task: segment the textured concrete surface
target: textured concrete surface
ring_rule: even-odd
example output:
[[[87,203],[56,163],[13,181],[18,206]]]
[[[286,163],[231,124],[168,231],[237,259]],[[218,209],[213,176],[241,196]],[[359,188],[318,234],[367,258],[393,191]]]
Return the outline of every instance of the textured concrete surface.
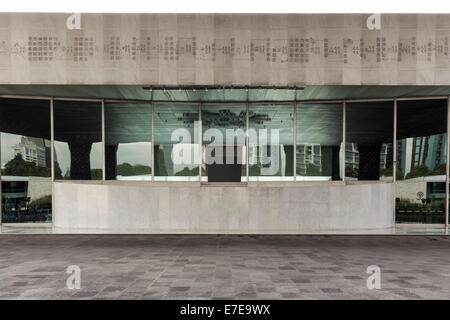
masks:
[[[440,299],[450,299],[450,238],[443,236],[203,236],[125,235],[0,235],[0,298],[7,299],[212,299]],[[368,265],[378,265],[381,269],[381,290],[369,290],[366,286],[366,270]],[[66,268],[70,265],[78,265],[81,269],[81,290],[69,290],[66,286]]]
[[[0,13],[0,83],[9,84],[150,84],[173,85],[235,84],[262,85],[303,84],[362,85],[417,85],[450,84],[450,56],[447,51],[450,35],[450,20],[447,14],[382,14],[380,30],[370,30],[367,26],[368,14],[81,14],[81,29],[69,30],[66,26],[69,13]]]
[[[193,234],[213,233],[244,234],[261,233],[284,234],[301,234],[321,231],[370,229],[384,233],[384,229],[393,227],[394,184],[390,183],[372,183],[353,185],[324,184],[313,186],[303,186],[299,184],[291,184],[287,186],[260,186],[250,187],[228,186],[214,186],[202,187],[198,185],[188,186],[160,186],[156,183],[147,185],[137,184],[122,185],[114,184],[54,183],[54,227],[65,229],[75,233],[88,229],[103,229],[113,233],[188,233]]]

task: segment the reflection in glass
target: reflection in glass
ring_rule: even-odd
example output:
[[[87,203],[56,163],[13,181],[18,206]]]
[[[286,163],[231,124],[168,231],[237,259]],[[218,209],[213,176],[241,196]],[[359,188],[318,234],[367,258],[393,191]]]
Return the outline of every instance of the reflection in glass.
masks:
[[[293,180],[293,147],[294,143],[293,132],[293,121],[294,105],[251,105],[249,108],[249,181],[288,180]]]
[[[203,181],[214,182],[238,182],[245,181],[246,177],[245,135],[246,125],[246,106],[240,105],[228,105],[224,106],[218,105],[202,105],[202,112],[203,157],[202,175]]]
[[[8,176],[37,177],[51,177],[50,137],[50,110],[49,101],[37,100],[9,99],[0,99],[1,159],[1,164],[3,180],[7,179]]]
[[[154,104],[154,159],[155,181],[199,181],[199,165],[200,161],[199,144],[199,131],[198,127],[199,115],[199,109],[198,105],[184,105]]]
[[[151,180],[151,108],[150,104],[137,104],[107,103],[105,107],[105,178],[108,180]]]
[[[52,217],[51,204],[52,190],[50,181],[51,173],[50,128],[50,102],[45,100],[5,99],[0,99],[0,117],[1,171],[2,175],[1,192],[2,223],[21,222],[51,222]]]
[[[393,163],[393,102],[387,102],[355,103],[347,103],[346,108],[346,139],[345,162],[345,180],[374,180],[393,181],[393,172],[392,174]]]
[[[2,190],[2,223],[44,222],[52,222],[52,188],[51,181],[46,181],[31,177],[26,180],[20,179],[14,180],[10,179],[1,182]]]
[[[102,180],[102,145],[101,104],[96,102],[64,101],[54,101],[54,136],[55,158],[55,179],[82,180]]]
[[[447,136],[446,132],[447,120],[447,100],[420,100],[418,101],[399,101],[397,105],[397,116],[398,120],[397,131],[397,137],[396,208],[396,222],[435,223],[445,223],[445,200],[446,150]]]
[[[296,125],[297,144],[296,149],[296,172],[298,181],[316,181],[341,180],[341,164],[342,126],[343,111],[342,104],[297,104]]]

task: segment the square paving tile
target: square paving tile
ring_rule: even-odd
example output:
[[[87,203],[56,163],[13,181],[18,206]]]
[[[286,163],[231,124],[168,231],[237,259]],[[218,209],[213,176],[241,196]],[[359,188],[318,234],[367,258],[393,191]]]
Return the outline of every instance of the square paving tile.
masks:
[[[450,238],[446,236],[397,236],[393,235],[375,236],[354,235],[350,236],[286,236],[146,235],[64,235],[56,234],[40,235],[32,234],[24,235],[0,234],[0,299],[450,299]],[[66,288],[67,269],[71,265],[79,265],[81,272],[81,290]],[[381,271],[381,289],[370,290],[366,284],[368,278],[367,267],[371,265],[378,265]]]

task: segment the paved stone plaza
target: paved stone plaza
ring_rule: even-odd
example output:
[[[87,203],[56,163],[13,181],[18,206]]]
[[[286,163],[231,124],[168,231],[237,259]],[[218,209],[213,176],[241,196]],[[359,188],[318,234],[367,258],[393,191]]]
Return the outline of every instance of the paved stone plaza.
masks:
[[[251,236],[131,235],[14,235],[2,234],[0,238],[0,298],[5,299],[271,299],[450,299],[450,239],[446,236]],[[378,265],[381,269],[381,290],[369,290],[366,285],[367,274],[366,270],[368,265]],[[78,265],[81,269],[81,290],[71,290],[66,287],[68,265]]]

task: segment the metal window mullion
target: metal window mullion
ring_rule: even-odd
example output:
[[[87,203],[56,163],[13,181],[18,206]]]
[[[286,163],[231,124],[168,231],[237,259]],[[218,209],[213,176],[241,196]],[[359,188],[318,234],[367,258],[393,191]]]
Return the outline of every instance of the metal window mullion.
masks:
[[[393,180],[394,186],[393,197],[392,202],[393,200],[393,221],[394,227],[396,224],[396,201],[395,203],[396,195],[396,184],[397,178],[396,180],[397,164],[397,112],[397,100],[395,97],[393,107],[394,111],[393,118],[394,116],[393,123]]]
[[[154,104],[152,103],[150,104],[151,108],[151,167],[152,165],[151,173],[152,173],[151,177],[151,181],[153,182],[155,177],[155,154],[154,135]]]
[[[396,182],[397,162],[397,99],[394,99],[394,103],[393,108],[394,108],[393,121],[393,180],[394,184]]]
[[[248,113],[249,107],[249,91],[248,87],[245,87],[246,93],[246,124],[247,128],[246,137],[246,145],[247,143],[246,149],[247,153],[246,156],[247,160],[246,167],[246,176],[247,182],[246,180],[247,186],[249,183],[249,164],[248,162],[249,158],[248,154],[249,148],[248,144],[249,142],[249,111]]]
[[[52,202],[51,200],[52,206],[52,228],[55,224],[55,204],[54,206],[55,200],[54,186],[55,180],[55,158],[54,137],[54,102],[53,97],[50,101],[50,136],[51,144],[50,142],[51,152],[51,180],[52,198],[51,196]]]
[[[396,98],[398,102],[399,101],[406,101],[423,100],[437,100],[448,99],[448,97],[446,96],[418,96],[416,97],[402,97]]]
[[[0,163],[0,232],[1,230],[2,220],[3,214],[2,195],[2,175],[1,164],[1,160]],[[1,159],[1,127],[0,129],[0,161]]]
[[[343,115],[343,121],[342,138],[343,148],[341,156],[341,162],[342,160],[341,167],[342,181],[345,181],[345,169],[346,149],[346,101],[344,101],[343,103],[342,101]]]
[[[198,119],[199,123],[198,128],[198,136],[199,142],[198,140],[199,151],[198,149],[199,155],[198,163],[199,167],[199,181],[200,185],[202,182],[202,178],[203,158],[203,154],[202,135],[203,137],[202,130],[202,103],[199,103],[198,108],[199,115]]]
[[[254,104],[288,104],[294,102],[300,102],[304,104],[331,103],[343,103],[344,101],[351,102],[374,102],[393,101],[394,98],[384,98],[350,99],[342,100],[344,99],[314,100],[298,100],[296,98],[293,100],[251,102]],[[0,98],[23,99],[52,100],[69,101],[101,102],[102,99],[98,98],[78,97],[61,97],[39,96],[20,95],[4,94],[0,94]],[[149,100],[143,99],[103,99],[107,102],[128,103],[146,103],[155,102],[163,104],[193,104],[202,103],[202,101],[179,101],[153,100],[153,90],[150,88],[151,96]],[[399,101],[418,100],[432,100],[447,99],[449,96],[437,96],[430,96],[403,97],[395,98]],[[232,103],[236,104],[249,102],[248,99],[248,87],[244,87],[247,89],[247,99],[243,101],[227,101],[217,102],[217,104]]]
[[[294,181],[296,181],[297,172],[296,171],[296,155],[297,135],[296,125],[297,121],[297,104],[295,101],[293,107],[294,108],[293,117],[293,140],[294,144],[293,147],[293,169]]]
[[[105,137],[105,103],[103,99],[102,98],[101,105],[101,117],[102,137],[102,181],[104,182],[106,179],[106,161],[105,156],[106,152]]]
[[[446,202],[445,215],[445,224],[446,228],[448,228],[449,220],[449,186],[450,164],[450,160],[449,162],[450,154],[449,134],[450,132],[450,96],[448,97],[447,98],[447,126],[446,147],[446,179],[445,183],[446,187],[446,199],[445,204]]]
[[[55,151],[54,148],[54,101],[52,98],[50,101],[50,123],[51,133],[50,131],[51,139],[51,181],[53,182],[55,179],[54,156]]]
[[[246,106],[246,182],[249,183],[249,104],[247,101]]]
[[[87,102],[101,102],[105,99],[95,98],[85,98],[67,97],[53,97],[52,99],[56,101],[70,101]]]
[[[47,96],[35,96],[19,95],[1,94],[0,93],[0,98],[9,99],[17,99],[36,100],[51,100],[54,98]]]

